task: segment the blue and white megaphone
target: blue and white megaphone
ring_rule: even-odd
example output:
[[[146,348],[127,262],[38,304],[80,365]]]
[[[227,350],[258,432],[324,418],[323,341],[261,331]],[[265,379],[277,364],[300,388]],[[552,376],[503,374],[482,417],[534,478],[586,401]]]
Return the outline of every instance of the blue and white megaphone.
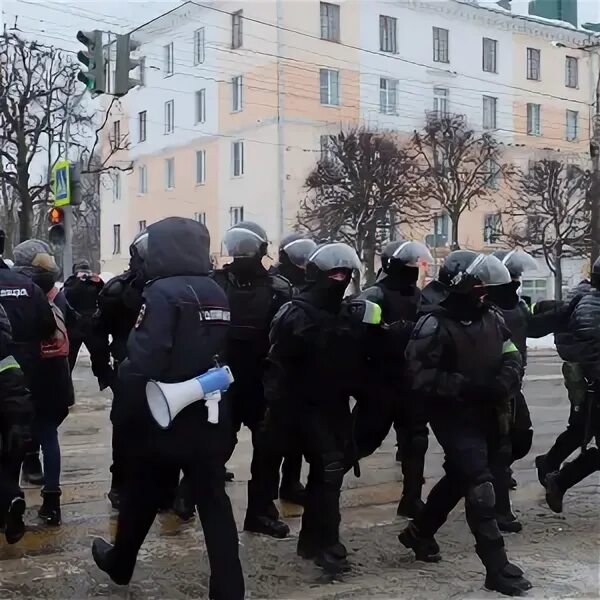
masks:
[[[219,421],[219,404],[222,392],[226,391],[234,380],[231,370],[226,366],[221,366],[210,369],[201,375],[184,382],[176,383],[164,383],[151,380],[146,384],[146,395],[149,408],[157,424],[164,429],[169,428],[177,414],[187,406],[199,400],[204,400],[208,410],[208,422],[215,424]]]

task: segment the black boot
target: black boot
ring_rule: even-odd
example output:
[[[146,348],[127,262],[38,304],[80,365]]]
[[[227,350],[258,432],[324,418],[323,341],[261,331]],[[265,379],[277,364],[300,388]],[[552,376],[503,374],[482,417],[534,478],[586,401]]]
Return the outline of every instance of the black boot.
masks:
[[[34,453],[27,454],[23,462],[22,469],[22,475],[23,481],[35,485],[44,485],[44,476],[38,452]]]
[[[53,526],[61,526],[61,512],[60,503],[61,491],[52,491],[42,490],[41,494],[43,499],[42,505],[38,511],[38,517],[45,522],[46,525]]]
[[[190,521],[195,515],[196,508],[193,502],[190,498],[190,494],[184,479],[182,479],[178,487],[175,499],[173,503],[173,512],[184,522]]]
[[[415,524],[411,522],[397,537],[403,546],[414,551],[416,560],[426,562],[438,562],[441,560],[440,549],[434,537],[427,538],[422,536]]]
[[[291,483],[289,482],[283,482],[279,491],[279,498],[284,501],[299,505],[300,506],[304,506],[306,496],[306,492],[305,488],[300,481]]]
[[[554,513],[562,513],[563,509],[563,499],[565,491],[559,486],[559,472],[555,471],[547,475],[545,479],[546,483],[546,500],[549,507]]]
[[[247,512],[244,523],[244,531],[265,535],[275,538],[280,539],[286,538],[290,532],[288,525],[282,521],[263,514],[262,516],[249,514]]]
[[[339,542],[326,548],[317,550],[314,560],[315,564],[323,569],[327,574],[338,574],[343,572],[347,572],[352,568],[347,557],[347,550],[343,544]]]
[[[115,567],[111,554],[113,550],[113,546],[101,538],[95,538],[92,545],[92,555],[95,562],[99,569],[107,573],[113,582],[119,585],[126,585],[130,582],[131,574],[127,574],[119,573]]]
[[[21,540],[25,533],[25,526],[23,521],[23,517],[26,506],[25,500],[21,496],[17,496],[11,501],[4,523],[4,531],[7,543],[10,544],[14,544]]]
[[[397,510],[397,515],[411,519],[415,519],[422,511],[424,507],[424,503],[419,496],[411,495],[413,494],[403,493],[399,502]]]
[[[517,566],[508,561],[500,570],[493,572],[488,571],[486,574],[485,585],[486,589],[497,592],[509,596],[519,596],[531,589],[532,585],[524,576],[523,571]]]
[[[548,469],[546,455],[540,455],[535,458],[535,464],[537,472],[538,479],[541,485],[544,486],[546,485],[546,478],[550,471]]]
[[[510,533],[518,533],[523,530],[523,526],[516,516],[512,511],[509,511],[505,513],[496,513],[496,519],[498,527],[501,532]]]

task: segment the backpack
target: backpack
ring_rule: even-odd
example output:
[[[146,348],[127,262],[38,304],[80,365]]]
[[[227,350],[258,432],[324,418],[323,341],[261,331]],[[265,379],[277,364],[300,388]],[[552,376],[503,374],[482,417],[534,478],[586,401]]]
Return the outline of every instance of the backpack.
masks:
[[[58,289],[54,287],[47,295],[56,323],[56,330],[52,338],[41,342],[41,358],[69,357],[69,341],[67,333],[67,329],[64,315],[58,306],[54,303],[54,299],[58,293]]]

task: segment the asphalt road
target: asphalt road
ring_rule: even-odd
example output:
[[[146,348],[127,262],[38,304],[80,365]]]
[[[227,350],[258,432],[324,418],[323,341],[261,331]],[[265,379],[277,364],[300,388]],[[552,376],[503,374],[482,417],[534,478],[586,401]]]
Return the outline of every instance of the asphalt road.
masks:
[[[109,485],[110,442],[109,397],[98,392],[85,358],[76,372],[77,403],[61,431],[63,455],[63,527],[51,530],[36,523],[35,512],[40,503],[39,490],[26,489],[28,507],[26,518],[30,528],[23,541],[15,546],[0,545],[0,600],[19,598],[88,598],[175,599],[207,597],[208,569],[202,533],[198,523],[181,524],[174,515],[159,515],[141,553],[133,580],[128,588],[119,588],[94,566],[90,552],[91,539],[98,535],[110,538],[116,521],[105,496]],[[406,521],[395,516],[396,504],[401,492],[401,473],[394,461],[394,440],[390,436],[377,453],[362,463],[362,478],[347,477],[343,493],[342,535],[351,553],[354,569],[339,582],[324,581],[316,567],[295,555],[299,519],[289,507],[283,507],[293,532],[291,539],[280,541],[240,533],[240,546],[249,598],[287,599],[406,598],[416,599],[491,598],[500,596],[482,590],[483,570],[473,551],[473,541],[465,523],[463,509],[456,510],[438,537],[444,560],[435,566],[415,562],[409,552],[399,545],[396,537]],[[527,595],[532,598],[600,598],[600,502],[598,477],[590,478],[567,495],[564,515],[553,515],[545,505],[533,465],[534,456],[549,447],[566,422],[568,407],[558,360],[550,351],[532,354],[525,390],[535,423],[534,451],[515,466],[519,487],[513,496],[514,506],[526,526],[522,533],[506,537],[510,556],[525,569],[535,588]],[[228,488],[240,530],[244,512],[250,450],[248,432],[244,431],[230,466],[237,478]],[[426,467],[428,489],[441,473],[440,447],[432,440]]]

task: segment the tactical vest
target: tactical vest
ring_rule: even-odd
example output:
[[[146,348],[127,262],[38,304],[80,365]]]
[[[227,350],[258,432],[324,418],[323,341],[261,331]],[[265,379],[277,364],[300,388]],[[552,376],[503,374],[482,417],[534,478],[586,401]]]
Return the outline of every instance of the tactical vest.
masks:
[[[421,292],[417,286],[412,287],[411,293],[407,293],[407,290],[392,289],[385,284],[385,278],[374,285],[380,288],[384,296],[384,302],[382,308],[382,314],[383,320],[387,323],[391,323],[403,320],[416,322],[420,304]]]
[[[515,308],[509,310],[501,309],[506,324],[511,333],[511,339],[518,349],[522,356],[524,361],[526,361],[527,353],[527,334],[528,318],[530,313],[526,303],[521,299]]]

